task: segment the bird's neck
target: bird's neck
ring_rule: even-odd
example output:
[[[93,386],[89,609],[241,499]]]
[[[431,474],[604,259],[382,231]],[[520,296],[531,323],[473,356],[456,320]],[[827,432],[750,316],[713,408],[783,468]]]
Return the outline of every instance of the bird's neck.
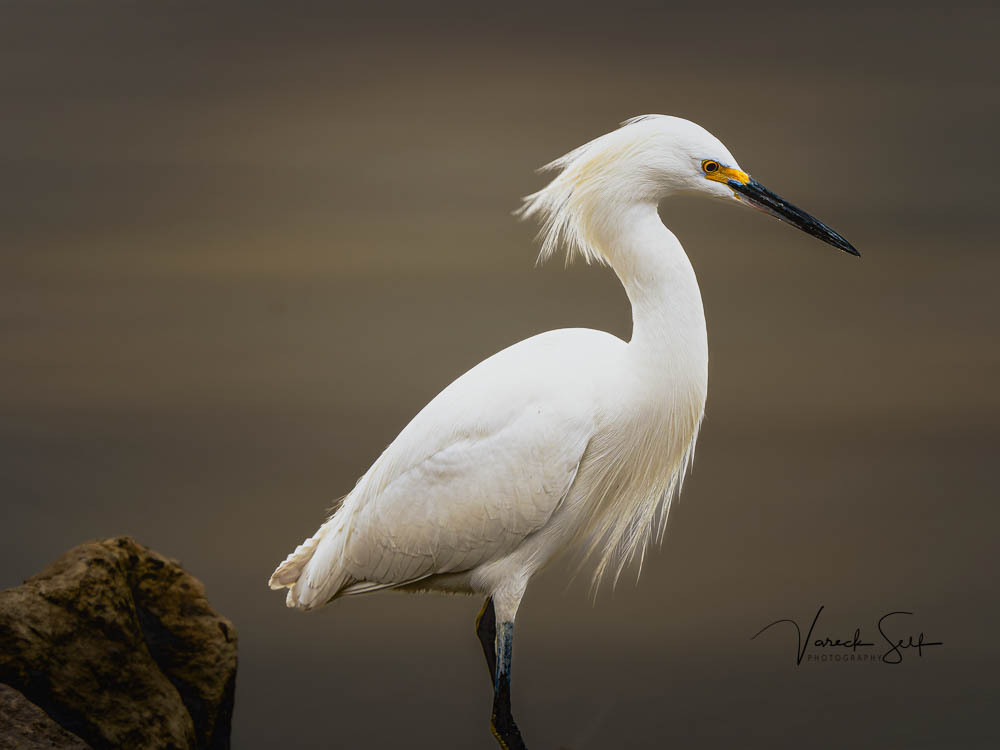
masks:
[[[674,373],[680,376],[697,378],[707,383],[707,335],[702,299],[693,268],[680,243],[661,221],[654,202],[635,204],[617,212],[615,218],[605,222],[599,239],[601,248],[624,286],[632,305],[633,329],[629,349],[638,364],[655,367],[664,377]]]

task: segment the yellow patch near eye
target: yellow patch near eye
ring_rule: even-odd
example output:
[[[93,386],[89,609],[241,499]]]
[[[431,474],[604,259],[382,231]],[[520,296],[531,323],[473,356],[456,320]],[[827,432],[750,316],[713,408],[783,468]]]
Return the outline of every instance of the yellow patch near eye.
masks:
[[[727,167],[720,165],[716,170],[705,174],[706,179],[725,184],[732,180],[738,181],[742,184],[747,184],[751,179],[749,175],[741,170]]]

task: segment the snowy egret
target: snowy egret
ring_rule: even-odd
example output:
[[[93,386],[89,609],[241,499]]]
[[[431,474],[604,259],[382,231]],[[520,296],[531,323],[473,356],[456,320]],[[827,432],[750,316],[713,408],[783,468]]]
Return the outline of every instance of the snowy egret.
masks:
[[[510,709],[510,675],[515,615],[530,578],[557,555],[577,543],[596,558],[594,585],[610,572],[614,578],[663,531],[669,509],[692,458],[707,393],[708,355],[705,319],[697,278],[680,243],[658,218],[657,203],[675,193],[694,192],[751,205],[853,255],[860,255],[842,236],[752,180],[718,139],[693,122],[651,114],[633,119],[547,165],[560,172],[546,187],[526,198],[520,213],[542,219],[540,259],[548,258],[562,245],[570,257],[611,265],[624,287],[633,308],[633,334],[628,344],[608,333],[581,328],[552,331],[524,340],[490,357],[454,381],[417,414],[335,508],[328,520],[281,563],[270,579],[272,589],[288,588],[286,605],[310,611],[339,597],[388,589],[478,594],[487,597],[475,625],[495,689],[490,728],[502,748],[516,750],[525,746]]]

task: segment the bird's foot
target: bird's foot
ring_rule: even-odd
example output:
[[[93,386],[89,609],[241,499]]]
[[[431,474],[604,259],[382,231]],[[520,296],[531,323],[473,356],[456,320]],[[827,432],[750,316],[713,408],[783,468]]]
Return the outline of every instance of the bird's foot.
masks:
[[[504,750],[527,750],[522,738],[519,730],[512,717],[509,713],[503,714],[494,713],[491,718],[490,728],[500,747]]]

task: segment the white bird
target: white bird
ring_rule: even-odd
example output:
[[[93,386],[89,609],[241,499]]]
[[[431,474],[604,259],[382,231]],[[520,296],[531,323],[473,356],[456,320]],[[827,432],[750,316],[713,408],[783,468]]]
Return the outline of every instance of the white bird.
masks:
[[[568,256],[612,266],[632,305],[633,331],[629,343],[597,330],[569,329],[546,332],[520,342],[488,358],[454,381],[417,414],[342,500],[327,521],[281,563],[270,579],[271,589],[287,588],[287,606],[310,611],[340,597],[388,589],[479,594],[487,598],[476,624],[495,689],[491,728],[501,747],[516,750],[525,746],[510,711],[510,669],[515,615],[531,577],[566,549],[579,545],[596,558],[595,585],[608,573],[615,578],[663,530],[667,514],[691,460],[705,405],[708,379],[708,352],[705,317],[695,273],[678,239],[662,224],[656,208],[662,199],[686,191],[754,206],[852,254],[859,254],[843,237],[751,179],[720,141],[696,124],[676,117],[649,115],[629,119],[621,127],[574,150],[546,167],[560,172],[546,187],[526,198],[520,213],[541,218],[541,260],[565,246]]]

